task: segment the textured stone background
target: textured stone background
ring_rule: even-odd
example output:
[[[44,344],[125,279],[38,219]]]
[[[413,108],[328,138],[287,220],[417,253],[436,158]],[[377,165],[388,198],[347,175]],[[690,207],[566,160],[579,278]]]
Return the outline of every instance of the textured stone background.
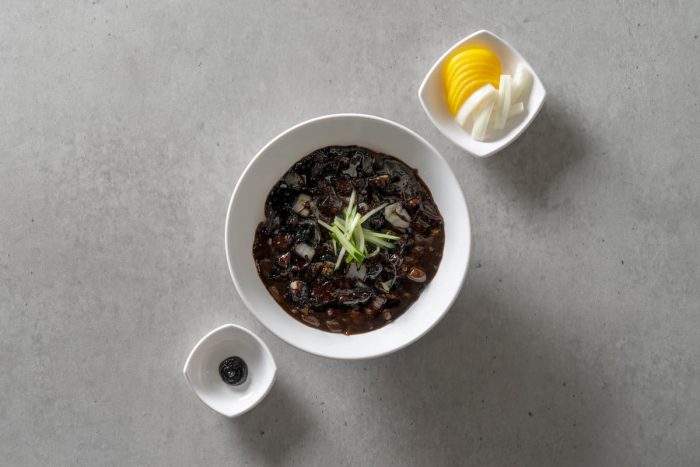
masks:
[[[3,465],[344,465],[387,466],[522,465],[698,465],[700,461],[700,156],[700,38],[700,2],[597,1],[585,2],[373,2],[107,1],[39,2],[5,0],[0,19],[0,454]],[[229,278],[223,250],[224,217],[231,190],[246,164],[260,147],[285,128],[316,115],[350,111],[384,115],[421,133],[443,153],[459,177],[473,216],[474,265],[456,305],[436,329],[410,348],[385,358],[364,362],[338,362],[305,355],[271,335],[246,311]],[[468,157],[439,134],[419,108],[416,89],[434,60],[458,39],[480,28],[490,29],[512,42],[537,70],[548,90],[548,103],[526,134],[501,154],[485,161]],[[278,383],[258,409],[235,421],[218,416],[196,399],[180,373],[188,351],[205,332],[228,321],[254,329],[270,346],[280,366]]]

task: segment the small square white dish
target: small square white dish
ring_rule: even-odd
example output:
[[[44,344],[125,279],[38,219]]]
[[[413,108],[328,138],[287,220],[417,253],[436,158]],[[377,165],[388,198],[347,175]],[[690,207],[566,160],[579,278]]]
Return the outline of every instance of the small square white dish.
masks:
[[[276,366],[273,356],[264,342],[257,336],[245,328],[232,324],[226,324],[215,329],[206,335],[195,345],[187,359],[183,371],[185,378],[198,397],[209,407],[227,417],[236,417],[252,409],[268,394],[274,383],[276,374]],[[247,377],[243,383],[236,386],[228,385],[222,379],[218,369],[221,362],[232,356],[240,357],[247,364]]]
[[[434,125],[449,139],[466,151],[476,157],[488,157],[503,149],[520,136],[535,118],[544,103],[546,92],[541,80],[526,60],[507,42],[493,33],[486,30],[480,30],[466,37],[454,45],[441,56],[427,74],[418,92],[419,98],[423,108]],[[489,129],[489,137],[487,141],[475,141],[468,132],[460,126],[448,109],[442,75],[444,63],[453,52],[470,46],[483,46],[494,52],[499,57],[503,74],[513,74],[518,63],[522,63],[532,74],[533,82],[525,103],[525,114],[507,120],[504,130]]]

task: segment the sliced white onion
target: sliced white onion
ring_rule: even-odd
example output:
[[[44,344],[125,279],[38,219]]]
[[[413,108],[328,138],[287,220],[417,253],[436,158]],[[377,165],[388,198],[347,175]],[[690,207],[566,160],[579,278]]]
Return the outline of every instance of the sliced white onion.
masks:
[[[307,244],[305,243],[299,243],[294,247],[294,252],[302,258],[308,260],[306,261],[311,261],[315,254],[315,249]]]
[[[533,78],[529,70],[523,63],[518,63],[516,70],[513,76],[512,91],[512,100],[515,102],[519,100],[524,100],[527,96],[527,94],[532,84]]]
[[[525,107],[523,102],[519,102],[511,105],[507,120],[511,118],[515,117],[525,112]],[[494,123],[496,116],[496,112],[492,112],[490,123]]]
[[[521,114],[525,112],[525,107],[523,102],[518,102],[518,103],[511,105],[508,117],[508,119],[512,118]]]
[[[490,84],[486,84],[474,92],[464,103],[460,108],[456,116],[456,119],[460,126],[464,127],[470,115],[483,104],[496,98],[497,94],[497,90]]]
[[[485,139],[488,123],[495,104],[495,103],[492,99],[479,111],[474,120],[474,123],[471,134],[472,138],[477,141],[482,141]]]
[[[503,129],[509,114],[511,103],[511,86],[512,80],[510,75],[501,75],[500,79],[496,109],[496,115],[494,125],[494,129]]]

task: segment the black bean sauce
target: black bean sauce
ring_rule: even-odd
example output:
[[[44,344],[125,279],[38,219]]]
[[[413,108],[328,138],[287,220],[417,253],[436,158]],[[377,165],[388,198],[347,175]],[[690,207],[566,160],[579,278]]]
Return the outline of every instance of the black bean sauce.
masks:
[[[444,242],[443,220],[429,190],[415,170],[394,157],[357,146],[330,146],[315,151],[294,164],[269,193],[265,206],[265,221],[259,224],[256,231],[253,252],[259,276],[277,302],[294,318],[314,328],[332,332],[355,334],[377,329],[398,318],[416,299],[434,276],[441,260]],[[353,189],[357,194],[358,211],[363,214],[386,202],[389,207],[378,212],[363,225],[376,232],[390,232],[401,237],[392,249],[381,249],[379,254],[366,260],[361,267],[344,261],[338,270],[333,270],[336,257],[328,231],[317,224],[317,218],[331,224],[335,216],[341,216]]]
[[[238,385],[242,384],[246,381],[248,373],[248,369],[247,365],[243,359],[237,356],[233,356],[227,358],[220,363],[219,368],[219,373],[222,379],[226,384],[233,385]]]

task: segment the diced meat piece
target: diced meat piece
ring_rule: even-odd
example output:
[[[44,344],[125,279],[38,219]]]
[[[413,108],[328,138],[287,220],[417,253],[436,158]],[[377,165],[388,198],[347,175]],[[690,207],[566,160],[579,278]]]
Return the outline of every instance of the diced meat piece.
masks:
[[[337,193],[343,196],[350,196],[353,189],[353,185],[351,180],[345,179],[337,179],[335,186]]]
[[[293,280],[295,281],[290,282],[289,287],[290,294],[292,299],[295,303],[300,303],[307,299],[308,292],[306,285],[303,281],[297,280]]]
[[[432,201],[426,199],[421,202],[421,213],[433,221],[442,222],[442,218],[439,213],[438,209]]]
[[[310,269],[313,274],[319,276],[323,277],[328,278],[332,277],[335,265],[331,262],[327,261],[323,261],[321,262],[317,262],[310,265]]]
[[[313,303],[317,306],[323,306],[333,302],[336,298],[335,288],[333,286],[331,282],[325,282],[323,285],[317,286],[312,289],[311,296]]]
[[[325,216],[332,219],[341,212],[343,204],[339,197],[338,197],[333,194],[323,197],[318,205],[319,212]]]
[[[368,182],[370,186],[376,189],[380,189],[386,186],[389,181],[389,176],[385,174],[383,175],[379,175],[368,179]]]
[[[302,314],[301,319],[308,324],[309,324],[315,327],[319,327],[320,325],[320,321],[317,317],[310,314],[306,315]]]
[[[285,269],[289,266],[291,253],[287,252],[277,258],[277,264],[283,268]]]
[[[423,213],[419,213],[415,219],[412,223],[412,227],[418,234],[424,235],[430,231],[431,225],[429,219],[424,216]]]
[[[339,333],[342,331],[342,326],[338,321],[334,320],[329,320],[325,322],[325,326],[327,327],[330,332]]]
[[[272,237],[272,241],[271,246],[274,251],[279,252],[283,251],[288,250],[289,246],[290,246],[293,239],[292,235],[285,233],[277,233]]]

